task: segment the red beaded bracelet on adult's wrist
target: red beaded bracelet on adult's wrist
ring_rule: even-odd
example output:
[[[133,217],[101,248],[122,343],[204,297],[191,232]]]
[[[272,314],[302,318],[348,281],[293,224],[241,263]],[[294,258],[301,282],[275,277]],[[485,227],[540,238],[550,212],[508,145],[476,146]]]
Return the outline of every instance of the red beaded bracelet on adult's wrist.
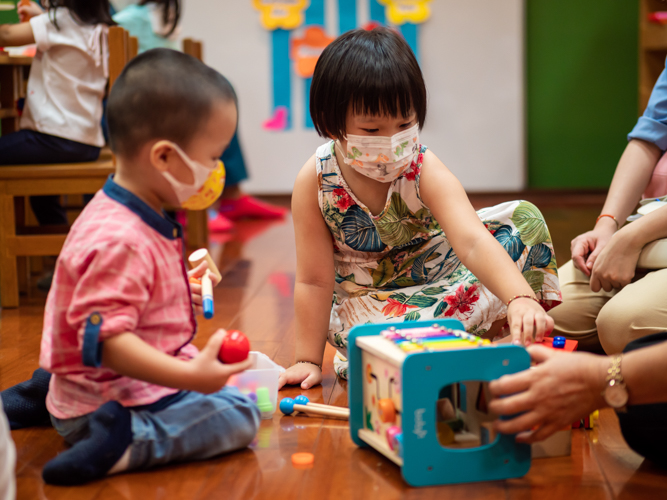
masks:
[[[620,227],[620,225],[618,221],[613,215],[609,214],[602,214],[598,216],[596,220],[596,225],[600,220],[601,218],[608,217],[612,219],[616,224],[617,228],[617,231]]]

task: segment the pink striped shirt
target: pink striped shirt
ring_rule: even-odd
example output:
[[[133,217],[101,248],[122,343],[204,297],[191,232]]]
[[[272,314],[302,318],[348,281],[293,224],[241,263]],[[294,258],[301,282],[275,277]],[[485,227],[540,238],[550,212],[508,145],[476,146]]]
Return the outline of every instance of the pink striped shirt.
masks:
[[[180,226],[161,216],[133,194],[119,186],[110,177],[102,191],[98,192],[73,225],[58,260],[46,306],[40,357],[41,366],[53,374],[47,399],[49,413],[60,419],[72,418],[92,412],[107,401],[114,400],[128,407],[149,404],[178,391],[120,375],[100,365],[103,341],[117,334],[132,332],[154,348],[182,359],[191,359],[198,351],[191,343],[196,329],[180,234]]]

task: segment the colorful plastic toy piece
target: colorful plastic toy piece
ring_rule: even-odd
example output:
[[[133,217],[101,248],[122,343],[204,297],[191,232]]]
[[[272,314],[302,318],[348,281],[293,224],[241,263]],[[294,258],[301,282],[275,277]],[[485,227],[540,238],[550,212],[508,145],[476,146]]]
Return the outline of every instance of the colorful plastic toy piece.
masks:
[[[378,411],[380,419],[383,423],[394,423],[396,420],[396,409],[393,400],[389,398],[385,398],[378,401]]]
[[[564,344],[561,348],[554,344],[555,338],[549,337],[545,337],[541,343],[536,342],[536,345],[541,345],[545,347],[561,349],[568,352],[572,352],[577,350],[578,345],[578,341],[569,339],[565,339],[564,337],[559,337],[564,339]],[[558,345],[561,342],[557,342]]]
[[[479,410],[479,386],[504,375],[526,370],[530,367],[530,357],[523,346],[491,344],[464,331],[462,323],[452,319],[436,321],[422,321],[406,323],[360,325],[351,329],[348,340],[349,368],[348,387],[351,437],[358,446],[370,446],[398,465],[406,482],[413,486],[427,486],[506,479],[525,475],[531,466],[531,449],[529,445],[516,443],[515,436],[501,434],[492,440],[487,436],[487,444],[481,444],[481,423],[493,421],[494,417]],[[458,424],[460,419],[445,422],[437,412],[443,408],[441,392],[448,387],[466,386],[466,405],[457,398],[452,399],[454,414],[466,408],[465,422],[455,428],[451,424]],[[443,444],[438,435],[439,425],[448,427],[447,432],[457,441],[451,446]],[[389,399],[395,412],[395,419],[382,418],[388,411],[380,402]],[[478,444],[468,445],[474,438]]]
[[[399,428],[401,427],[393,426],[386,430],[386,436],[388,444],[391,450],[395,450],[397,446],[396,436],[400,435],[403,431]]]
[[[314,462],[314,455],[311,453],[302,452],[300,453],[294,453],[291,458],[293,465],[303,467],[312,465]]]
[[[556,349],[564,349],[565,347],[566,341],[565,337],[560,336],[556,336],[555,338],[554,336],[552,343],[552,347]]]
[[[294,398],[294,403],[297,404],[306,405],[310,402],[308,398],[307,397],[303,395],[300,395]]]
[[[266,418],[268,415],[273,414],[274,410],[273,404],[271,402],[268,388],[264,387],[261,387],[256,390],[257,405],[262,415],[262,418]]]
[[[241,332],[237,330],[229,330],[222,343],[218,356],[221,361],[226,364],[231,364],[243,361],[248,357],[250,350],[250,344],[246,336]]]

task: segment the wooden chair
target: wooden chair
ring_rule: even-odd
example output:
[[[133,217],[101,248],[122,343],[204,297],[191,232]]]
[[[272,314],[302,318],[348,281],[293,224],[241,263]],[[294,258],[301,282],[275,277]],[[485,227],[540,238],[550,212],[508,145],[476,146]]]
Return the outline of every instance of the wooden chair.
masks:
[[[187,210],[187,246],[194,248],[208,247],[208,218],[206,210],[195,211]],[[183,52],[202,61],[202,43],[189,38],[183,40],[182,44]]]
[[[19,307],[18,257],[58,255],[66,238],[66,234],[47,234],[53,232],[45,228],[25,228],[24,216],[17,219],[15,207],[22,205],[14,200],[37,195],[79,195],[95,192],[101,188],[110,174],[114,172],[114,159],[107,157],[91,163],[36,165],[25,165],[0,167],[0,305],[6,308]],[[119,27],[110,27],[109,32],[109,81],[110,89],[127,62],[136,55],[138,48],[137,40],[130,37],[126,31]]]

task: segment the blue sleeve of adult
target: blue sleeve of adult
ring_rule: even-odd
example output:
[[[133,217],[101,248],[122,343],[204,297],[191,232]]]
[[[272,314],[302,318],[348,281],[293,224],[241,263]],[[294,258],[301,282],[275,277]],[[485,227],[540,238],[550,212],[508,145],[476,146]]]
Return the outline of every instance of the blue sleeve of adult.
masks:
[[[640,139],[654,144],[664,151],[667,150],[667,75],[666,70],[663,70],[658,79],[653,89],[646,109],[631,132],[628,136],[628,140],[635,139]]]

